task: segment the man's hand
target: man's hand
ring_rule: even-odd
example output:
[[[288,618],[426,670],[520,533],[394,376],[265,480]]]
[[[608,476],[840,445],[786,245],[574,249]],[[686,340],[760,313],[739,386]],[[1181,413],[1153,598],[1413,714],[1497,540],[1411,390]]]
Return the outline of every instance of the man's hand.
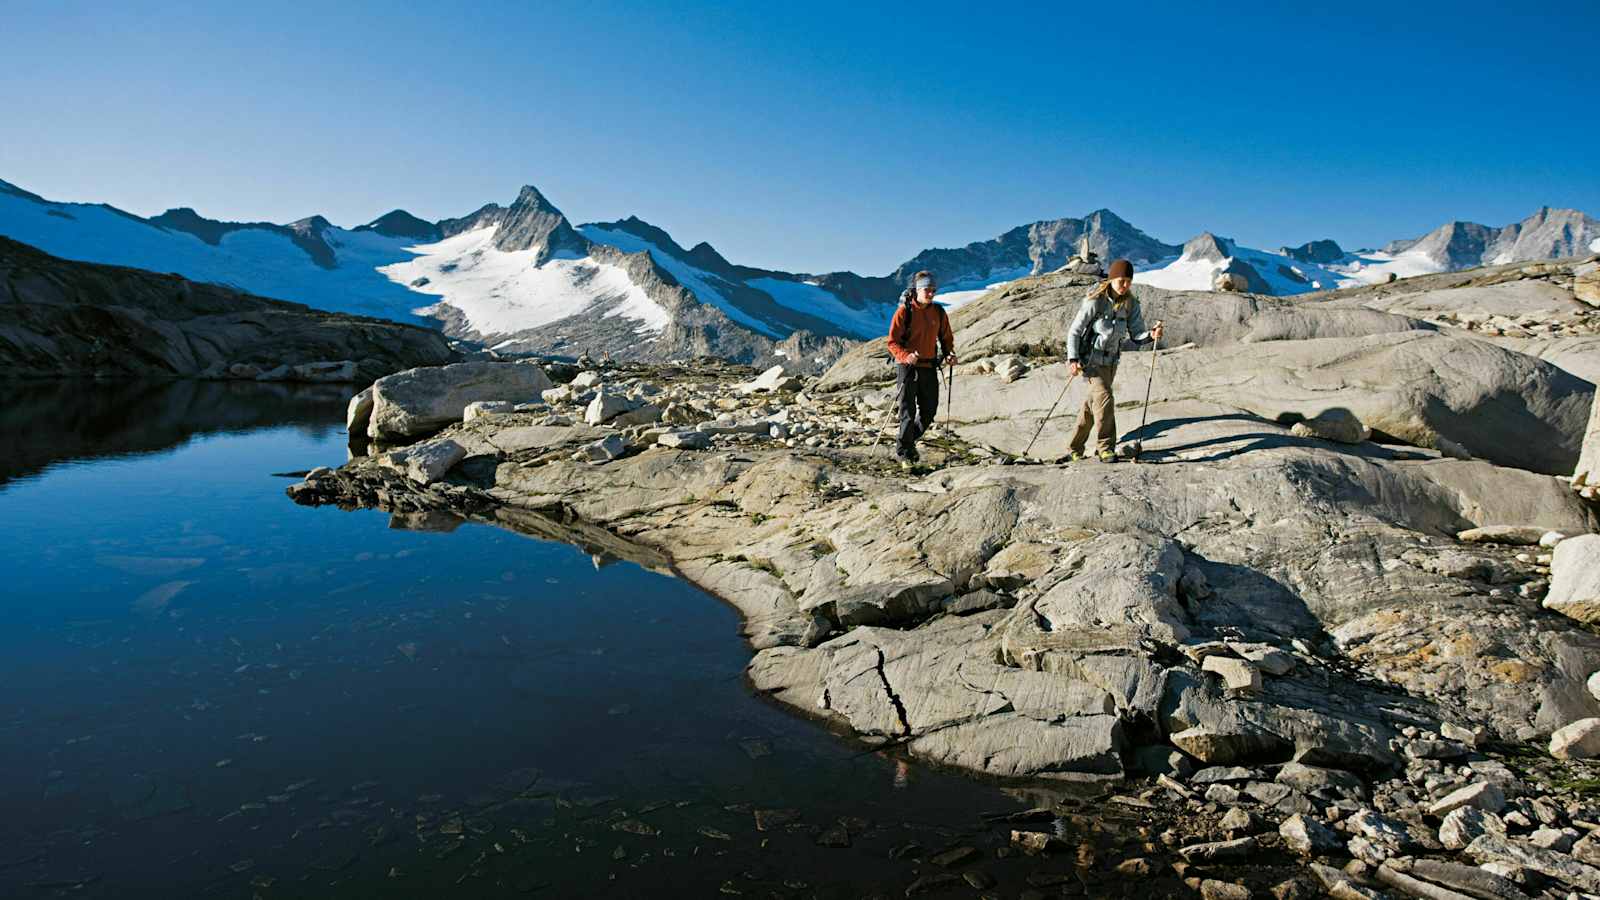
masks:
[[[914,351],[907,354],[906,360],[906,364],[910,365],[914,365],[918,362],[920,358],[917,352]]]
[[[1162,339],[1164,332],[1164,323],[1159,319],[1150,333],[1155,341],[1159,341]]]
[[[1070,376],[1076,376],[1081,374],[1082,370],[1082,366],[1078,361],[1074,360],[1069,362],[1068,368]]]
[[[959,361],[954,353],[948,353],[945,358],[945,365],[952,367]]]

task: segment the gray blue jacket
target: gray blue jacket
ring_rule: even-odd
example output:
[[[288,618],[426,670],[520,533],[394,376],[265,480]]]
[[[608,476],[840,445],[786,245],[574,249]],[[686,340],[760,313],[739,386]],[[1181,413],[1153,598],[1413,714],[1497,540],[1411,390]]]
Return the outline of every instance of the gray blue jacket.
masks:
[[[1113,304],[1108,292],[1101,292],[1097,289],[1086,296],[1071,324],[1067,342],[1067,359],[1077,362],[1087,369],[1117,365],[1123,349],[1132,349],[1151,342],[1152,338],[1144,323],[1138,298],[1130,295],[1124,304]]]

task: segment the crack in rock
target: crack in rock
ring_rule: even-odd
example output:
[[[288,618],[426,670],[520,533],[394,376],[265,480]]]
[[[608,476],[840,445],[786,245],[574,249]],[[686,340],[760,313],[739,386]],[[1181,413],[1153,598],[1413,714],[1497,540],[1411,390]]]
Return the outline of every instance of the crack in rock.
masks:
[[[877,654],[875,669],[880,679],[886,695],[895,708],[902,731],[902,736],[910,736],[911,731],[905,706],[890,684],[885,672],[886,655],[880,646],[872,645]]]

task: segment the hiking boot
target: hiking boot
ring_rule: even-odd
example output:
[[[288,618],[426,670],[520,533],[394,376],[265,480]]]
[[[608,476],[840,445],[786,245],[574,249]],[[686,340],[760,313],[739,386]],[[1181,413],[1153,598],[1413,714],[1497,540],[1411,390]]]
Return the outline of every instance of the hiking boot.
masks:
[[[1096,455],[1100,462],[1105,463],[1113,463],[1117,462],[1118,458],[1114,452],[1110,450],[1100,450]]]
[[[1087,458],[1086,454],[1082,451],[1076,450],[1072,450],[1067,457],[1068,462],[1078,462]]]

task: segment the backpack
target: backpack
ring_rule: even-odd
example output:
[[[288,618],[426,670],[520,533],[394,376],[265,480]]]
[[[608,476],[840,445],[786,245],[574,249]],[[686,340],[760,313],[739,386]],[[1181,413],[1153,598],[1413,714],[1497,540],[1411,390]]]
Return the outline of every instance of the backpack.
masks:
[[[906,314],[902,321],[901,331],[893,336],[899,344],[903,346],[908,342],[910,335],[910,320],[914,298],[913,291],[908,290],[902,293],[901,305]],[[933,306],[940,312],[940,323],[939,330],[941,335],[948,320],[948,312],[945,307],[935,302]],[[935,364],[942,364],[942,354]],[[936,337],[936,346],[940,343]]]

